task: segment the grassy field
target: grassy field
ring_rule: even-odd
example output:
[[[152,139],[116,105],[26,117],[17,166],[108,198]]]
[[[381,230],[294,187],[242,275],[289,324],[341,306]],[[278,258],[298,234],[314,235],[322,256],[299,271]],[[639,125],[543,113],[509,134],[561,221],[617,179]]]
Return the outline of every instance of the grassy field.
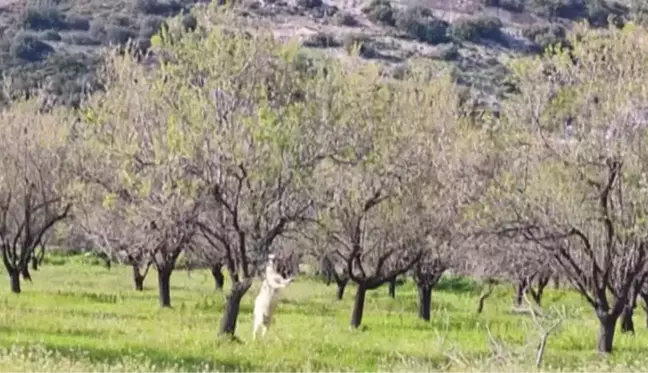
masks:
[[[389,298],[385,287],[369,294],[362,330],[351,331],[348,326],[354,288],[347,289],[344,301],[334,301],[335,287],[302,277],[283,292],[276,319],[265,341],[251,342],[251,308],[259,283],[244,299],[237,332],[243,343],[218,341],[215,335],[223,302],[223,294],[214,291],[209,271],[177,271],[172,277],[172,309],[158,309],[155,272],[150,274],[143,293],[132,290],[128,268],[116,266],[109,270],[99,265],[84,264],[81,257],[51,257],[46,265],[33,274],[34,284],[25,283],[20,296],[9,293],[7,284],[0,289],[0,371],[401,371],[532,370],[538,335],[530,316],[511,314],[512,287],[501,287],[488,299],[485,312],[477,316],[474,311],[479,290],[466,280],[445,279],[433,294],[433,321],[427,323],[417,320],[416,292],[410,281],[397,289],[396,299]],[[617,334],[614,355],[608,358],[594,354],[596,323],[592,312],[576,293],[551,289],[545,297],[545,309],[563,305],[569,317],[549,341],[542,370],[583,371],[637,371],[646,369],[648,358],[643,352],[648,344],[648,332],[644,325],[644,314],[639,308],[635,316],[637,336]]]

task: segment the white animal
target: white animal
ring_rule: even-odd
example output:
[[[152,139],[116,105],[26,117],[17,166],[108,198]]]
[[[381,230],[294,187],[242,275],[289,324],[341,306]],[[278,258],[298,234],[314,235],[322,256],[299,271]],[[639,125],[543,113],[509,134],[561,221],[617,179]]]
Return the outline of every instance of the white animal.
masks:
[[[260,328],[263,337],[266,334],[271,322],[273,312],[276,305],[278,290],[287,286],[293,278],[285,279],[274,269],[274,254],[270,254],[268,258],[268,262],[265,273],[265,278],[261,285],[260,291],[255,301],[253,316],[253,340],[256,340],[257,334]]]

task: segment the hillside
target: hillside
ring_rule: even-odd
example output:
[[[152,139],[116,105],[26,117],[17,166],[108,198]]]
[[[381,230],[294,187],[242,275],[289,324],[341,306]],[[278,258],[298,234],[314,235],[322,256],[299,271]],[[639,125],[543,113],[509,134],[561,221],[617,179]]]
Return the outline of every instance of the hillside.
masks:
[[[619,24],[628,19],[642,20],[645,11],[630,3],[624,5],[603,0],[410,0],[374,0],[370,3],[357,0],[241,0],[249,15],[270,22],[278,37],[298,36],[306,46],[345,58],[355,46],[365,60],[380,61],[390,74],[400,74],[410,58],[430,58],[453,64],[458,82],[472,88],[481,103],[491,104],[511,89],[505,83],[506,71],[501,62],[507,57],[518,54],[542,53],[543,48],[562,39],[572,22],[585,19],[596,26],[605,26],[609,20]],[[123,44],[132,39],[138,49],[146,50],[165,18],[185,13],[202,0],[107,0],[0,0],[0,71],[11,84],[11,93],[23,93],[39,85],[45,89],[53,103],[77,105],[82,93],[98,88],[93,72],[98,61],[98,50],[107,44]],[[195,26],[195,19],[185,14],[183,21],[187,27]]]

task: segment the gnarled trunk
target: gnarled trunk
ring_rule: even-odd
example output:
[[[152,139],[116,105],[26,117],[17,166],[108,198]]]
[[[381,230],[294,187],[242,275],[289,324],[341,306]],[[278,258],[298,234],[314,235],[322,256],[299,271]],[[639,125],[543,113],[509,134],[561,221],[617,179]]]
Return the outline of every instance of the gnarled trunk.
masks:
[[[338,300],[342,300],[343,298],[346,286],[348,283],[348,279],[339,279],[335,282],[337,283],[337,288],[336,297]]]
[[[419,302],[419,310],[418,314],[421,319],[426,321],[430,321],[431,305],[431,295],[432,287],[428,285],[417,285]]]
[[[616,322],[618,317],[608,314],[598,313],[599,324],[598,339],[597,348],[598,352],[604,353],[608,353],[612,352],[613,344]]]
[[[234,283],[230,292],[226,297],[225,309],[221,320],[218,335],[234,336],[236,329],[237,321],[240,310],[240,303],[244,295],[251,286],[253,280],[247,279],[243,281]]]
[[[160,306],[164,308],[167,307],[171,307],[170,282],[170,278],[173,270],[170,268],[158,268],[158,278],[159,300]]]
[[[11,291],[16,294],[17,294],[21,293],[20,276],[20,272],[17,270],[11,269],[10,271],[9,269],[10,285]]]
[[[358,284],[358,285],[355,297],[353,310],[352,312],[350,324],[352,328],[357,328],[361,325],[363,314],[366,295],[367,289],[365,284]]]
[[[38,258],[36,258],[35,256],[31,258],[31,262],[32,270],[38,270],[38,267],[39,263]]]
[[[212,275],[214,279],[215,290],[219,291],[223,289],[224,283],[224,276],[222,272],[222,266],[221,264],[217,264],[212,266],[211,266],[210,270]]]

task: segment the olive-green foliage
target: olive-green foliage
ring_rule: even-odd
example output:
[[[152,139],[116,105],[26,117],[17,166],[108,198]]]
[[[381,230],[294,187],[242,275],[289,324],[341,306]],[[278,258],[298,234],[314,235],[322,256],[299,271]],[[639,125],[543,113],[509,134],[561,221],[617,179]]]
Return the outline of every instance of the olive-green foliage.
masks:
[[[12,41],[10,49],[10,53],[13,58],[21,59],[27,61],[33,62],[42,60],[54,52],[54,49],[48,44],[38,39],[37,35],[26,32],[22,32],[15,35]]]
[[[468,41],[477,41],[481,39],[490,39],[498,42],[502,38],[501,29],[503,25],[500,19],[496,17],[486,16],[479,16],[481,17],[471,18],[466,17],[462,18],[459,18],[453,22],[449,28],[449,34],[458,39]]]
[[[352,54],[357,49],[359,56],[366,58],[375,58],[378,54],[371,40],[368,36],[360,34],[353,33],[345,35],[343,42],[343,46],[345,50],[348,54]]]
[[[333,48],[341,46],[342,44],[336,37],[336,36],[330,33],[322,32],[317,32],[317,33],[310,35],[303,43],[304,46],[316,48]]]
[[[395,18],[395,23],[396,27],[404,31],[413,37],[420,41],[432,44],[444,43],[447,39],[446,32],[448,27],[448,23],[442,20],[434,18],[432,11],[428,8],[417,6],[407,8],[404,12],[398,12]]]
[[[396,21],[395,20],[397,10],[392,7],[391,3],[387,0],[372,0],[371,3],[362,9],[362,12],[366,14],[369,20],[373,22],[373,23],[382,24],[390,26],[394,26]]]

